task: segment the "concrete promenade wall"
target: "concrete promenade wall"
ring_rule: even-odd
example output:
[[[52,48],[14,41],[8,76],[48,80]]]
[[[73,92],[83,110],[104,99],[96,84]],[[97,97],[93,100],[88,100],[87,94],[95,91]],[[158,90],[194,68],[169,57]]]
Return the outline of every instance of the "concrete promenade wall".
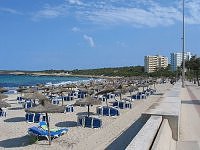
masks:
[[[176,142],[173,140],[172,135],[172,131],[169,125],[169,123],[167,119],[164,119],[157,135],[155,140],[154,141],[154,142],[151,149],[154,150],[175,150],[176,148]]]
[[[128,144],[127,150],[141,150],[156,149],[154,150],[176,149],[176,143],[179,139],[179,128],[180,120],[181,100],[180,96],[181,92],[181,83],[177,82],[171,89],[164,94],[160,101],[155,103],[146,110],[142,115],[150,117],[150,118],[143,127],[138,133],[129,145]],[[161,119],[160,125],[158,122],[160,122],[154,118],[157,117]],[[148,132],[149,130],[153,132]],[[153,118],[155,119],[150,119]]]
[[[151,116],[140,131],[131,142],[126,149],[127,150],[149,150],[151,148],[152,142],[154,139],[160,126],[162,121],[162,117],[160,116]]]
[[[173,88],[172,88],[167,92],[164,94],[162,98],[159,102],[155,103],[147,109],[147,111],[142,114],[145,115],[151,115],[162,116],[164,120],[165,119],[168,119],[170,127],[172,131],[172,136],[174,140],[178,141],[179,137],[179,129],[180,119],[181,101],[180,95],[181,93],[181,85],[182,84],[178,83],[176,84],[175,84]]]

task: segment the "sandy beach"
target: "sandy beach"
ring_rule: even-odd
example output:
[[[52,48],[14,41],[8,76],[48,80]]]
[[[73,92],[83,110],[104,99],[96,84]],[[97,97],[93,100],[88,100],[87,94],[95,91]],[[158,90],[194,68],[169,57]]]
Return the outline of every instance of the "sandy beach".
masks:
[[[81,115],[87,112],[87,107],[82,107],[76,106],[74,112],[50,114],[50,128],[68,128],[69,130],[67,133],[58,138],[53,140],[50,147],[47,140],[38,141],[34,143],[33,139],[27,134],[28,127],[37,126],[37,123],[27,123],[25,120],[25,112],[21,104],[18,104],[16,99],[18,95],[16,94],[12,94],[7,98],[7,102],[11,104],[12,107],[8,108],[7,113],[7,117],[0,117],[0,132],[1,130],[0,139],[0,149],[42,149],[40,150],[49,149],[64,149],[85,150],[104,149],[124,131],[130,126],[140,117],[141,113],[145,111],[153,103],[159,100],[163,95],[151,95],[146,99],[132,102],[134,107],[131,109],[120,109],[120,115],[115,117],[99,116],[95,115],[96,111],[96,106],[91,107],[90,112],[94,113],[93,115],[98,117],[102,119],[102,127],[98,129],[84,128],[80,126],[77,126],[77,115]],[[157,93],[164,93],[173,86],[168,83],[165,84],[160,84],[156,85]],[[69,103],[73,103],[76,101],[72,101],[68,102],[65,102],[65,104]],[[127,92],[127,94],[122,97],[126,97],[130,95]],[[107,105],[104,102],[103,105]]]

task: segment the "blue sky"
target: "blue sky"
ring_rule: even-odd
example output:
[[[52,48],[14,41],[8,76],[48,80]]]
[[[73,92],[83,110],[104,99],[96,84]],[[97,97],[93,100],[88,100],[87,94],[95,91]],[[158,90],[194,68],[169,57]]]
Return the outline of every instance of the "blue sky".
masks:
[[[153,55],[157,54],[164,55],[169,57],[170,52],[177,52],[181,51],[181,37],[182,31],[181,18],[181,4],[182,0],[14,0],[0,0],[0,49],[1,55],[0,64],[0,70],[5,69],[33,70],[56,69],[75,69],[98,68],[106,67],[127,66],[143,65],[143,60],[145,55]],[[186,48],[194,54],[200,55],[200,46],[199,42],[200,30],[200,0],[185,0],[186,14]]]

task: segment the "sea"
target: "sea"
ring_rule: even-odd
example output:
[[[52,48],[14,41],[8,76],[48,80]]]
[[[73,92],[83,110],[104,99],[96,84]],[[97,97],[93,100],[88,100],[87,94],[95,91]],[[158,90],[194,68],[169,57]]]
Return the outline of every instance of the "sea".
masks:
[[[91,78],[83,77],[63,76],[45,76],[21,75],[2,74],[1,73],[0,77],[0,87],[4,87],[10,89],[8,90],[13,90],[20,86],[34,86],[38,84],[53,85],[51,84],[55,85],[66,84],[66,83],[70,84],[71,83],[88,82],[95,79]]]

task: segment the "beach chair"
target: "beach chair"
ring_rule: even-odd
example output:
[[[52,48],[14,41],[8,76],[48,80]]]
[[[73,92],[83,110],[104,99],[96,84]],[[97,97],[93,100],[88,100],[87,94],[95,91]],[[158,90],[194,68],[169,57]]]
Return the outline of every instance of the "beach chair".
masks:
[[[121,101],[117,101],[113,103],[113,107],[116,107],[121,109],[130,108],[131,110],[132,106],[131,108],[131,103],[129,102]]]
[[[18,95],[17,100],[19,104],[20,104],[24,102],[21,96],[20,98]]]
[[[7,115],[7,108],[3,108],[5,107],[1,108],[0,113],[0,117],[6,117]]]
[[[119,110],[116,109],[116,108],[104,106],[100,106],[99,108],[98,106],[96,110],[97,114],[104,116],[119,116]]]
[[[98,118],[85,116],[79,116],[77,120],[78,125],[80,125],[84,127],[93,128],[100,128],[102,125],[102,120]]]
[[[59,128],[61,129],[57,128],[54,128],[49,130],[53,132],[58,132],[58,131],[62,134],[66,133],[68,130],[67,128]],[[46,121],[40,121],[39,123],[39,127],[43,129],[44,130],[48,130]]]
[[[28,108],[32,107],[32,102],[31,101],[27,101],[24,105],[24,109],[28,109]]]
[[[48,132],[47,123],[45,121],[41,121],[40,123],[39,121],[39,125],[38,127],[34,126],[28,129],[28,134],[32,136],[36,137],[40,140],[41,139],[45,139],[49,140],[48,137]],[[59,137],[67,132],[69,130],[66,128],[62,128],[60,129],[50,129],[50,135],[51,139],[54,139]]]
[[[28,134],[32,136],[37,137],[37,139],[42,140],[40,139],[44,139],[49,140],[48,135],[48,131],[43,129],[43,128],[38,127],[34,126],[28,129]],[[50,134],[51,140],[59,137],[68,131],[66,130],[68,129],[63,130],[65,129],[59,129],[56,131],[50,131]]]
[[[25,117],[27,122],[29,123],[33,123],[34,122],[34,118],[35,114],[33,113],[26,113]]]
[[[40,113],[36,113],[34,116],[34,123],[36,123],[40,122],[41,118],[41,114]]]
[[[59,104],[59,100],[57,99],[53,99],[52,102],[52,104],[57,105]]]
[[[73,112],[74,111],[74,107],[71,105],[67,105],[65,108],[65,112],[63,113],[69,112]]]

